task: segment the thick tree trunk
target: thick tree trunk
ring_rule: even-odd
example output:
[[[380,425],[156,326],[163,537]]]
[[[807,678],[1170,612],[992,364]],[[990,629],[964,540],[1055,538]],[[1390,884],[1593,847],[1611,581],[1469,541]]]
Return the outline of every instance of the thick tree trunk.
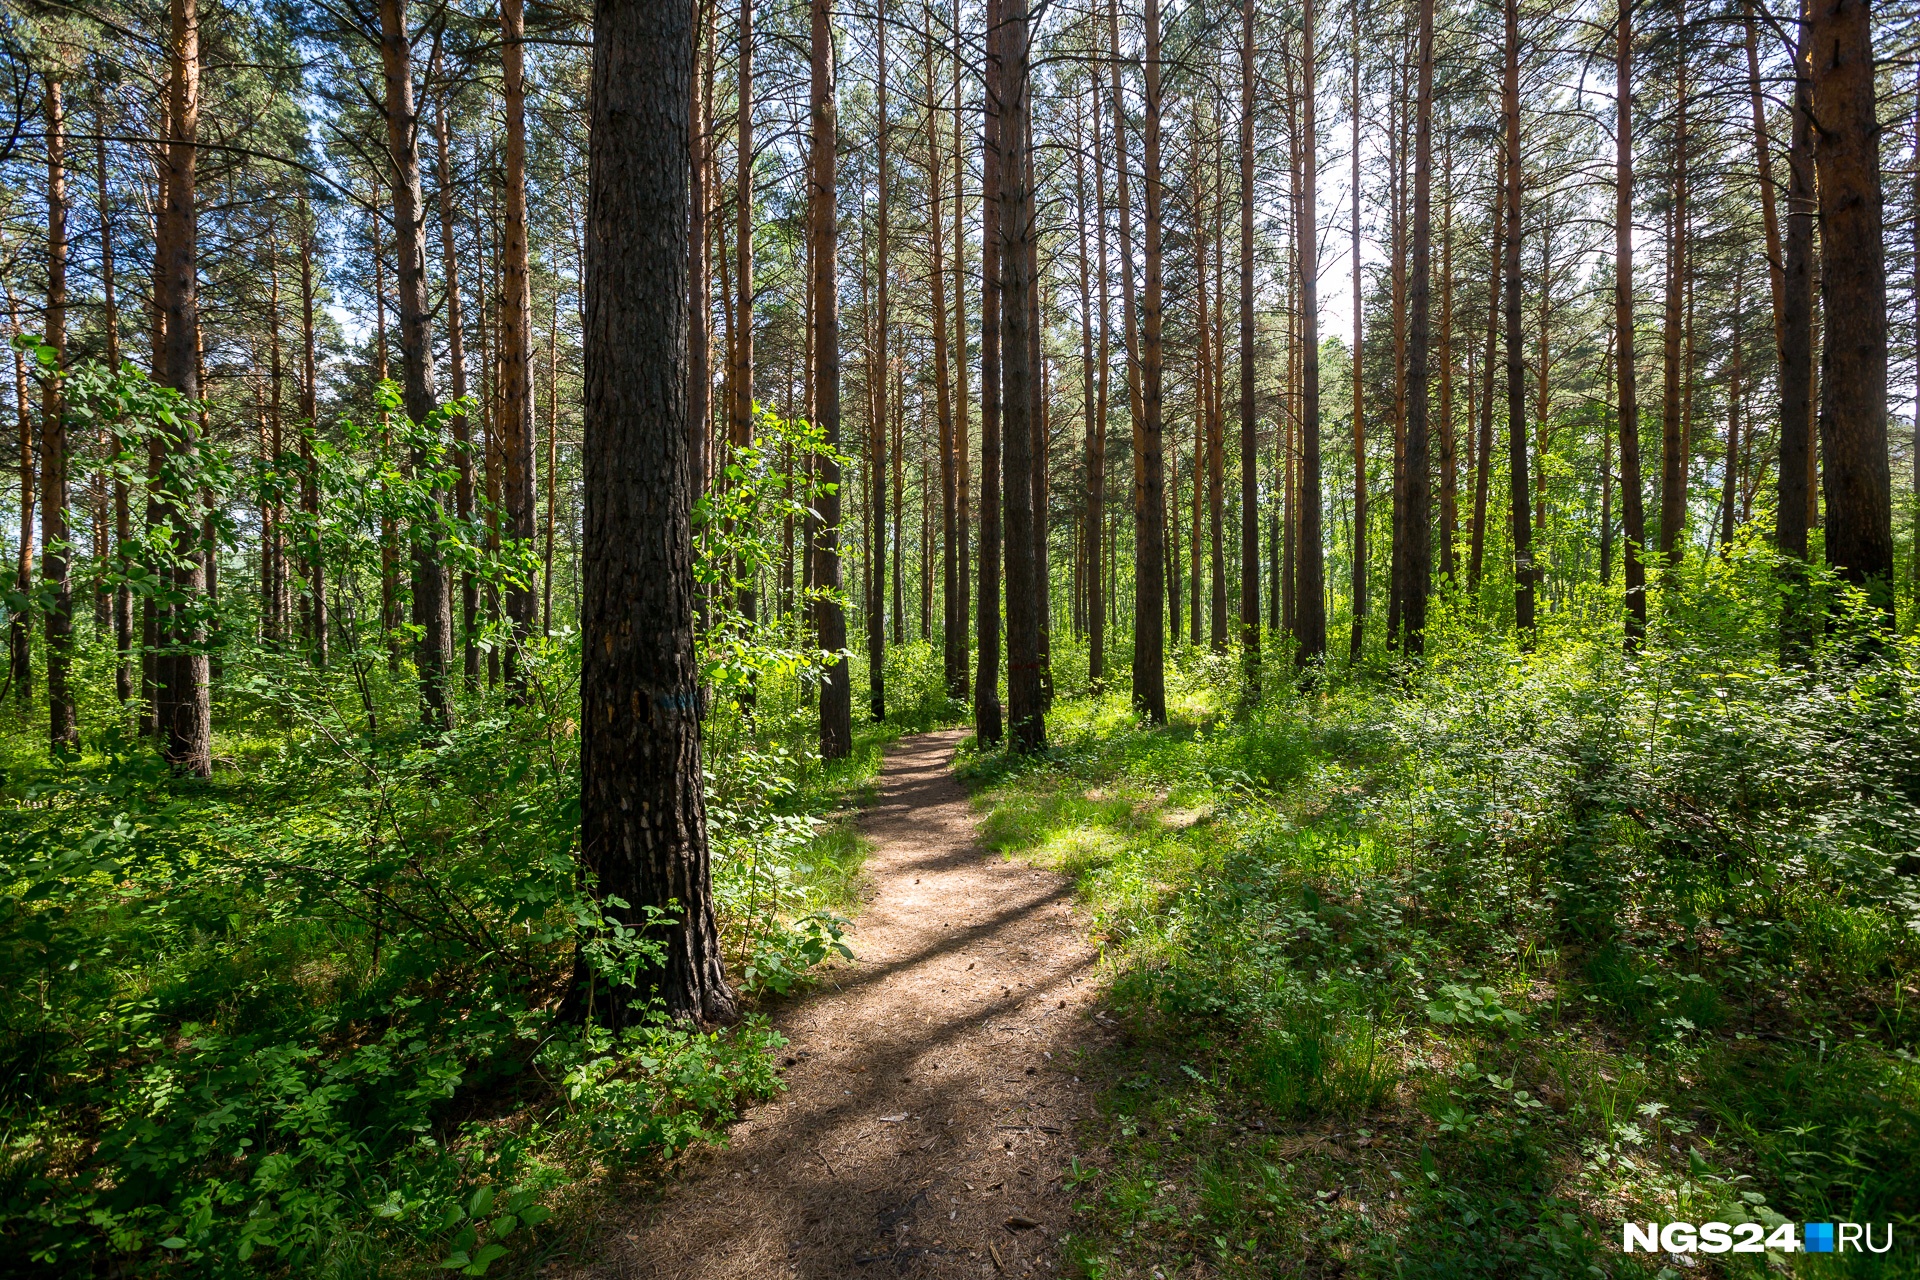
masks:
[[[608,991],[610,1021],[629,1022],[647,1007],[640,996],[659,996],[671,1017],[725,1022],[735,1016],[735,1000],[724,975],[711,892],[701,770],[701,693],[694,647],[691,448],[687,421],[687,245],[690,155],[689,93],[693,56],[690,6],[599,0],[595,8],[585,350],[586,497],[582,696],[582,849],[601,897],[625,900],[608,913],[662,945],[663,960],[644,969],[635,988]],[[649,922],[648,909],[666,913],[668,923]]]
[[[754,166],[756,158],[754,132],[754,70],[755,36],[753,0],[740,0],[737,123],[738,130],[735,215],[734,334],[729,375],[729,443],[735,451],[751,445],[754,437],[754,348],[753,319],[754,278]],[[743,578],[735,604],[745,624],[751,627],[758,619],[758,598],[753,582]]]
[[[55,351],[55,366],[44,375],[40,450],[42,577],[47,586],[45,620],[50,753],[59,756],[78,750],[77,707],[69,682],[73,647],[72,591],[69,516],[68,446],[63,381],[66,368],[66,331],[68,243],[65,156],[65,124],[62,87],[57,79],[48,79],[46,91],[47,197],[47,294],[43,340]]]
[[[162,354],[159,381],[193,402],[201,395],[198,352],[196,165],[200,90],[199,26],[196,0],[172,0],[170,18],[169,132],[159,224],[159,301]],[[170,529],[172,590],[179,603],[161,608],[155,623],[160,654],[156,667],[156,708],[164,758],[178,771],[205,777],[211,774],[210,688],[205,628],[197,621],[198,603],[208,586],[199,523],[175,485],[163,485],[164,498],[154,505],[155,520]],[[161,466],[184,478],[197,470],[198,431],[196,414],[181,414],[173,435],[160,446]]]
[[[1789,180],[1783,256],[1783,297],[1780,315],[1778,465],[1775,549],[1791,562],[1784,568],[1787,589],[1782,618],[1782,653],[1788,657],[1799,657],[1811,637],[1810,602],[1804,599],[1805,573],[1791,561],[1806,562],[1815,499],[1810,479],[1815,463],[1812,426],[1814,383],[1812,366],[1814,293],[1813,272],[1815,192],[1808,43],[1805,37],[1795,55],[1795,85],[1791,108],[1787,163]]]
[[[132,593],[125,579],[130,563],[131,526],[128,485],[117,471],[111,483],[113,559],[114,571],[121,580],[112,589],[110,607],[116,652],[115,685],[117,701],[125,708],[134,698],[132,658]],[[95,114],[100,133],[96,141],[96,157],[99,179],[97,194],[106,345],[105,361],[108,368],[117,371],[121,363],[116,285],[116,265],[106,140],[110,127],[104,107]],[[117,429],[109,437],[108,446],[116,459],[125,451],[126,444]]]
[[[1629,652],[1640,645],[1647,622],[1644,509],[1640,465],[1634,311],[1633,203],[1634,199],[1631,0],[1620,0],[1616,42],[1616,81],[1615,302],[1614,333],[1623,535],[1625,545],[1624,574],[1626,607],[1625,642]]]
[[[1093,125],[1098,328],[1097,335],[1096,407],[1093,412],[1093,433],[1088,442],[1087,501],[1088,592],[1090,684],[1095,691],[1103,691],[1106,674],[1106,629],[1110,599],[1108,583],[1111,562],[1107,555],[1107,472],[1106,453],[1111,384],[1110,265],[1108,256],[1106,166],[1103,120],[1104,107],[1098,83],[1090,84]]]
[[[1452,197],[1451,136],[1443,142],[1440,329],[1438,348],[1439,384],[1440,510],[1440,567],[1450,587],[1457,586],[1458,456],[1454,415]]]
[[[1423,653],[1431,568],[1429,448],[1431,221],[1431,149],[1433,81],[1433,0],[1419,1],[1410,311],[1406,464],[1407,513],[1406,518],[1407,556],[1404,620],[1405,652],[1412,655]]]
[[[1074,544],[1076,553],[1075,564],[1074,621],[1076,636],[1085,633],[1091,610],[1087,606],[1089,594],[1098,595],[1098,540],[1094,533],[1100,526],[1096,478],[1100,472],[1100,410],[1096,386],[1098,379],[1095,361],[1094,271],[1088,233],[1089,206],[1086,178],[1087,141],[1082,100],[1074,100],[1074,149],[1075,213],[1080,314],[1084,497]],[[1090,682],[1094,679],[1098,659],[1090,659]],[[1097,110],[1098,88],[1095,84],[1090,95]]]
[[[1003,397],[1002,392],[1002,186],[1004,179],[1001,89],[1002,33],[999,0],[988,0],[985,65],[983,79],[981,372],[982,429],[978,609],[978,662],[975,687],[975,731],[982,744],[999,744],[1003,734],[1003,711],[999,696],[1001,634]]]
[[[1159,0],[1145,0],[1145,95],[1143,133],[1145,204],[1145,281],[1142,301],[1141,400],[1136,437],[1136,464],[1140,471],[1136,512],[1136,583],[1133,703],[1154,725],[1166,723],[1164,654],[1165,632],[1161,601],[1166,579],[1165,558],[1166,496],[1163,475],[1163,284],[1162,223],[1164,199],[1161,162],[1162,66]]]
[[[840,442],[840,369],[837,288],[837,90],[829,0],[810,0],[810,111],[811,121],[809,211],[814,303],[813,349],[816,423],[830,448],[837,450]],[[814,503],[820,519],[813,548],[813,587],[828,594],[841,589],[839,465],[830,454],[817,460],[817,478],[826,490]],[[852,749],[850,669],[845,657],[834,658],[823,674],[820,692],[820,754],[826,760],[846,758]],[[842,606],[829,594],[814,603],[817,641],[822,650],[837,654],[846,646],[846,624]]]
[[[500,321],[500,431],[506,535],[524,547],[531,547],[535,534],[534,390],[532,368],[532,328],[526,154],[523,0],[500,0],[505,135],[505,204]],[[504,656],[504,673],[510,699],[519,703],[527,694],[522,649],[533,628],[537,609],[532,582],[513,581],[507,585],[504,602],[512,633]],[[406,234],[402,231],[401,280],[403,353],[406,348]],[[435,566],[431,572],[444,578],[444,571]]]
[[[407,26],[407,0],[382,0],[379,7],[385,95],[383,104],[391,164],[405,412],[416,425],[426,423],[436,407],[430,306],[425,269],[424,205],[419,162],[419,134],[412,79],[411,34]],[[423,522],[410,529],[414,621],[422,633],[414,655],[421,696],[421,719],[430,734],[445,729],[450,722],[447,687],[451,653],[451,614],[446,566],[440,560],[437,529]],[[427,449],[416,446],[410,463],[417,473],[428,465]],[[513,529],[514,537],[531,536],[530,464],[525,509],[530,522],[523,536],[518,524]],[[442,502],[444,497],[435,489],[432,500]],[[509,484],[514,464],[509,456]]]
[[[1521,208],[1522,163],[1519,94],[1518,0],[1505,0],[1505,63],[1503,89],[1506,154],[1505,215],[1505,310],[1511,517],[1515,582],[1515,621],[1524,645],[1530,645],[1534,622],[1534,580],[1529,511],[1528,455],[1524,353],[1522,345]]]
[[[1757,33],[1752,0],[1743,0],[1743,27],[1758,190],[1762,214],[1772,307],[1772,324],[1777,349],[1780,343],[1784,301],[1784,257],[1764,99],[1759,67]]]
[[[1038,750],[1045,742],[1043,694],[1040,673],[1038,594],[1034,497],[1036,377],[1033,355],[1037,282],[1034,273],[1035,200],[1028,157],[1030,96],[1028,0],[1002,0],[999,90],[1001,174],[998,227],[1001,250],[1001,322],[1004,387],[1003,424],[1008,674],[1008,723],[1012,746],[1021,751]]]
[[[1743,368],[1743,343],[1745,263],[1744,257],[1735,271],[1731,343],[1728,378],[1728,420],[1727,443],[1723,464],[1722,491],[1719,531],[1722,557],[1729,553],[1735,530],[1738,461],[1741,437],[1740,423]]]
[[[712,469],[711,446],[711,262],[709,254],[710,216],[713,202],[711,97],[713,56],[711,28],[715,0],[694,0],[696,68],[689,85],[692,154],[688,252],[690,321],[688,373],[689,393],[688,426],[692,448],[692,473],[696,500],[705,493]],[[700,601],[701,617],[705,617],[705,600]],[[705,60],[698,57],[705,40]]]
[[[1822,356],[1820,431],[1827,562],[1843,580],[1863,589],[1869,601],[1883,612],[1889,632],[1894,625],[1894,556],[1887,418],[1888,336],[1882,194],[1870,10],[1867,0],[1824,0],[1813,6],[1806,36],[1809,52],[1822,249],[1821,297],[1825,328]]]
[[[962,60],[956,48],[951,65],[951,84],[953,103],[953,263],[956,384],[955,439],[957,549],[955,575],[957,598],[954,610],[958,630],[957,651],[959,660],[956,697],[965,702],[970,696],[971,617],[970,592],[971,487],[968,324],[966,297],[965,168],[965,139],[961,73]],[[951,31],[959,31],[960,0],[954,0]]]

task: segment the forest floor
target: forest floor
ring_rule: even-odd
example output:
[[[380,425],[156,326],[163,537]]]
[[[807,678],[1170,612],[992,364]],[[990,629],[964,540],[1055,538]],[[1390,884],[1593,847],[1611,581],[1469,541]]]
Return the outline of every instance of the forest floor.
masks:
[[[728,1145],[695,1156],[660,1199],[605,1230],[602,1259],[585,1276],[715,1280],[739,1277],[955,1276],[1059,1274],[1058,1244],[1069,1223],[1076,1124],[1092,1107],[1093,1085],[1075,1077],[1076,1064],[1110,1037],[1085,920],[1076,917],[1070,879],[992,854],[978,843],[974,810],[952,763],[966,731],[950,730],[901,739],[888,753],[876,801],[862,813],[860,828],[872,842],[861,913],[848,937],[857,960],[832,964],[814,989],[773,1010],[773,1024],[791,1042],[783,1052],[787,1090],[731,1127]]]

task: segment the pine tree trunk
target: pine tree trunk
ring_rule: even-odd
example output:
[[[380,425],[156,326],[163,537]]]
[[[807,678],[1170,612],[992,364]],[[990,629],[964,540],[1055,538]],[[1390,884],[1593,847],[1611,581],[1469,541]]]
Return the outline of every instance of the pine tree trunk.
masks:
[[[832,450],[840,447],[840,373],[837,265],[837,93],[829,0],[810,0],[810,113],[811,119],[809,217],[813,275],[814,323],[813,327],[815,424]],[[839,465],[829,454],[818,459],[817,480],[826,491],[814,501],[819,519],[813,551],[813,586],[821,592],[836,593],[841,589]],[[852,749],[850,668],[847,659],[835,658],[824,672],[820,690],[820,754],[825,760],[845,759]],[[845,611],[830,594],[815,601],[817,645],[833,654],[846,648]]]
[[[1302,171],[1299,224],[1297,229],[1301,368],[1301,442],[1299,470],[1294,632],[1298,642],[1296,661],[1303,665],[1323,659],[1326,649],[1326,600],[1323,537],[1318,300],[1316,57],[1315,0],[1304,0],[1302,12]]]
[[[656,995],[673,1018],[728,1022],[736,1011],[724,973],[711,893],[701,768],[701,691],[694,648],[691,450],[687,420],[687,245],[690,158],[689,97],[693,55],[690,6],[658,6],[634,0],[598,0],[595,13],[585,348],[586,581],[583,599],[582,742],[582,848],[601,897],[625,900],[608,913],[663,945],[664,960],[643,970],[635,987],[607,991],[609,1022],[634,1021]],[[650,924],[646,910],[666,912],[672,923]]]
[[[398,312],[400,321],[405,412],[416,426],[426,423],[436,407],[430,301],[425,271],[424,213],[418,149],[418,123],[412,81],[411,36],[406,24],[407,0],[380,0],[381,50],[385,87],[384,110],[393,176],[391,187],[396,238]],[[451,723],[447,698],[452,629],[447,572],[438,551],[438,531],[426,523],[410,528],[414,622],[422,631],[414,656],[420,687],[422,721],[430,733],[445,729]],[[423,443],[415,447],[410,463],[417,474],[428,466],[428,452]],[[445,500],[436,488],[431,497],[437,505]],[[530,526],[524,533],[516,526],[514,536],[531,536]],[[530,485],[525,510],[531,515]]]
[[[1037,369],[1033,362],[1036,289],[1031,249],[1036,231],[1034,195],[1029,164],[1030,58],[1028,0],[1002,0],[999,84],[1001,183],[999,194],[1002,361],[1004,382],[1003,499],[1006,541],[1006,607],[1008,663],[1008,721],[1012,746],[1021,751],[1037,750],[1046,742],[1040,673],[1038,595],[1033,474]]]
[[[200,398],[198,338],[196,168],[200,89],[199,25],[196,0],[171,0],[170,65],[168,107],[170,129],[165,161],[163,202],[159,219],[159,305],[163,347],[159,380],[191,401]],[[202,551],[199,524],[175,486],[162,485],[163,498],[154,505],[156,522],[169,528],[171,539],[171,588],[180,603],[158,609],[156,632],[161,654],[156,669],[158,730],[163,736],[163,757],[178,771],[207,778],[211,772],[209,669],[204,628],[196,621],[198,599],[207,591],[206,561]],[[196,471],[199,440],[196,416],[183,413],[172,436],[159,446],[162,466],[183,477]]]
[[[1361,249],[1362,229],[1360,206],[1361,92],[1361,59],[1360,5],[1351,5],[1351,84],[1352,140],[1350,148],[1352,207],[1350,211],[1353,276],[1353,324],[1352,369],[1354,498],[1351,546],[1352,562],[1352,617],[1349,648],[1349,664],[1357,663],[1362,655],[1368,600],[1368,508],[1363,343],[1364,290]]]
[[[319,493],[315,441],[317,430],[317,355],[316,322],[317,303],[313,275],[315,243],[314,221],[303,197],[299,215],[301,230],[302,366],[300,414],[301,508],[309,524],[303,551],[307,598],[305,613],[306,636],[315,665],[324,671],[329,661],[329,613],[326,591],[325,562],[318,531]]]
[[[1492,468],[1495,366],[1502,309],[1501,279],[1504,261],[1504,215],[1506,172],[1504,139],[1495,148],[1493,195],[1490,213],[1491,249],[1488,277],[1488,317],[1481,382],[1481,413],[1475,457],[1474,499],[1469,544],[1468,594],[1477,600],[1484,562],[1485,538]]]
[[[1633,204],[1634,200],[1631,0],[1620,0],[1616,38],[1616,81],[1615,302],[1614,333],[1621,492],[1626,607],[1625,642],[1629,652],[1636,648],[1644,635],[1647,622],[1644,509],[1640,464],[1634,310]]]
[[[1414,655],[1423,653],[1431,568],[1429,439],[1431,280],[1431,147],[1433,83],[1433,0],[1419,0],[1410,308],[1406,468],[1407,490],[1407,560],[1405,610],[1405,652]]]
[[[1518,0],[1505,0],[1505,64],[1503,86],[1506,143],[1505,272],[1506,373],[1507,377],[1511,514],[1515,587],[1515,620],[1523,645],[1530,645],[1534,622],[1533,564],[1529,510],[1528,456],[1525,374],[1521,314],[1521,195],[1522,175],[1519,76]]]
[[[926,143],[927,152],[930,318],[933,333],[940,489],[943,682],[948,699],[964,699],[966,654],[959,611],[963,607],[958,576],[964,571],[958,560],[958,471],[954,422],[952,373],[949,357],[949,313],[947,309],[942,185],[945,165],[933,123],[938,111],[938,104],[930,104]],[[934,84],[934,39],[931,4],[924,4],[923,78],[931,95]],[[961,106],[956,96],[953,110],[957,113]],[[958,204],[962,195],[956,189],[954,197]]]
[[[524,0],[500,0],[505,133],[505,202],[501,318],[500,430],[506,534],[517,543],[530,550],[535,536],[534,390],[532,367],[532,312],[529,261],[524,70]],[[504,602],[512,633],[504,655],[504,674],[510,700],[519,703],[527,696],[522,650],[536,622],[536,602],[531,582],[507,584]],[[405,252],[402,248],[403,346],[405,350]]]
[[[43,377],[43,402],[40,446],[41,540],[47,603],[45,621],[50,753],[60,757],[78,749],[77,710],[69,680],[73,648],[72,590],[69,515],[68,445],[63,381],[67,365],[66,329],[68,244],[65,157],[65,125],[62,85],[50,77],[46,89],[47,203],[47,295],[43,341],[55,352],[55,365]]]
[[[1664,569],[1671,570],[1682,556],[1687,509],[1688,465],[1683,399],[1687,374],[1682,361],[1684,297],[1689,271],[1687,237],[1688,172],[1686,16],[1682,7],[1680,22],[1672,194],[1667,215],[1666,289],[1663,341],[1663,426],[1659,548]]]
[[[1820,434],[1827,562],[1843,580],[1863,589],[1869,601],[1882,611],[1889,633],[1895,624],[1894,570],[1887,418],[1888,336],[1883,209],[1870,10],[1866,0],[1826,0],[1814,6],[1806,33],[1811,63],[1812,116],[1818,131],[1814,149],[1822,240],[1821,300],[1825,326],[1820,385]]]
[[[32,590],[35,505],[37,494],[34,433],[29,403],[28,377],[24,349],[17,344],[13,346],[14,383],[19,463],[19,535],[15,574],[15,590],[24,597]],[[12,611],[9,628],[9,681],[17,704],[23,708],[31,704],[32,678],[31,607]],[[18,301],[8,287],[9,319],[13,337],[18,338],[24,333],[19,314]]]

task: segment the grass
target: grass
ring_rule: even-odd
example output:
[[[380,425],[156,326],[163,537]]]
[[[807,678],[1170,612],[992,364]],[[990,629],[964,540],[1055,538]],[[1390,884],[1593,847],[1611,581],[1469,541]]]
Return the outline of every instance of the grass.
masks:
[[[1901,1243],[1884,1258],[1794,1258],[1796,1275],[1920,1275],[1920,958],[1902,877],[1884,874],[1912,788],[1876,791],[1871,762],[1848,761],[1860,787],[1835,786],[1841,763],[1801,771],[1795,734],[1829,734],[1826,755],[1858,750],[1871,735],[1856,724],[1811,724],[1842,695],[1859,702],[1870,678],[1853,675],[1850,695],[1805,679],[1790,697],[1762,661],[1730,674],[1724,653],[1623,673],[1617,659],[1574,647],[1522,663],[1502,653],[1436,666],[1415,686],[1381,675],[1334,679],[1311,693],[1282,689],[1236,718],[1229,661],[1197,657],[1173,680],[1171,724],[1142,729],[1119,697],[1062,697],[1048,720],[1053,749],[1037,760],[975,756],[988,842],[1073,876],[1103,946],[1123,1046],[1080,1069],[1106,1085],[1087,1148],[1110,1153],[1076,1174],[1087,1228],[1069,1247],[1085,1276],[1651,1276],[1674,1261],[1620,1253],[1622,1221],[1890,1221]],[[1688,1275],[1758,1276],[1768,1257],[1694,1253]],[[1908,770],[1912,732],[1883,718],[1877,751],[1895,742]]]

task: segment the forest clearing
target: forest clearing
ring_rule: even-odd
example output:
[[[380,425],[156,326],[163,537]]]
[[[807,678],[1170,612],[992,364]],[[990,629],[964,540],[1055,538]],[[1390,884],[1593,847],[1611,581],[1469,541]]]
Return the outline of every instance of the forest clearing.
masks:
[[[6,297],[5,651],[0,708],[0,1273],[54,1277],[1081,1277],[1085,1279],[1920,1276],[1920,86],[1910,5],[1758,0],[537,0],[10,0],[0,7],[0,290]]]

